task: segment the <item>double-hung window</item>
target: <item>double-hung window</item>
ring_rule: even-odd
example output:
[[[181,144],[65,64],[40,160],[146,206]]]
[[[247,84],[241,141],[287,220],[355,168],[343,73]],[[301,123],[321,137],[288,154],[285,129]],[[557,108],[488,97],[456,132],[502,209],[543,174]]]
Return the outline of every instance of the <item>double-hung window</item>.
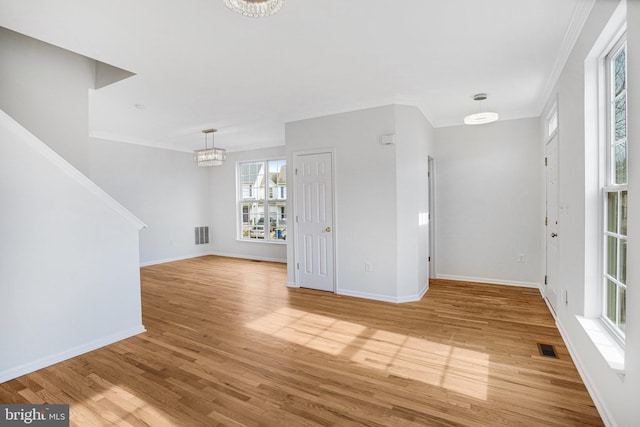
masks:
[[[603,309],[602,318],[620,340],[624,342],[626,322],[627,256],[627,217],[628,195],[627,187],[628,167],[627,156],[628,150],[627,127],[627,86],[626,43],[624,37],[611,49],[605,59],[607,82],[607,119],[606,170],[603,192],[604,196],[603,259]]]
[[[238,197],[239,239],[253,241],[282,242],[286,240],[287,228],[286,189],[286,161],[283,159],[239,162],[238,165]]]

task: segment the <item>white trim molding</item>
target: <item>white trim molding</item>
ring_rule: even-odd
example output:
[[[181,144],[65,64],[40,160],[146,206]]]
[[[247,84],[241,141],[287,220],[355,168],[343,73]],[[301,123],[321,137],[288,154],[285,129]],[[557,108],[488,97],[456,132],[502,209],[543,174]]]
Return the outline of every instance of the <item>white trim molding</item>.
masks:
[[[417,295],[411,295],[399,297],[395,296],[386,295],[369,293],[365,292],[348,290],[344,289],[337,289],[335,294],[341,295],[361,298],[380,301],[394,303],[399,303],[416,302],[421,300],[428,290],[428,285]]]
[[[78,170],[43,142],[3,111],[0,109],[0,126],[6,129],[18,138],[18,139],[32,148],[40,155],[45,158],[80,185],[91,193],[112,209],[128,220],[139,230],[148,227],[144,223]]]
[[[277,258],[258,256],[239,254],[224,252],[213,251],[208,253],[208,255],[211,255],[224,257],[245,259],[249,260],[270,262],[283,263],[287,263],[286,258]]]
[[[261,261],[283,263],[287,263],[286,259],[256,256],[224,252],[212,251],[206,253],[189,255],[149,261],[141,262],[139,266],[143,267],[150,266],[190,259],[208,256],[219,256],[224,257],[244,259],[257,261]]]
[[[579,353],[571,340],[569,339],[570,335],[566,332],[561,323],[557,322],[556,325],[574,363],[582,380],[598,411],[605,425],[611,427],[618,427],[603,400],[598,392],[598,390],[589,374],[589,369],[586,369],[584,364],[579,355]]]
[[[597,0],[587,0],[582,2],[577,3],[568,28],[563,39],[558,55],[556,58],[552,71],[549,76],[541,93],[539,98],[537,112],[541,115],[547,101],[550,97],[574,47],[583,28]]]
[[[104,337],[73,348],[64,351],[59,353],[50,355],[40,359],[12,368],[0,372],[0,383],[8,381],[55,364],[92,351],[147,331],[142,324],[139,326]]]
[[[451,275],[439,274],[435,277],[438,279],[459,281],[479,283],[489,284],[493,284],[511,286],[532,288],[541,289],[541,283],[526,282],[505,280],[501,279],[485,278]]]

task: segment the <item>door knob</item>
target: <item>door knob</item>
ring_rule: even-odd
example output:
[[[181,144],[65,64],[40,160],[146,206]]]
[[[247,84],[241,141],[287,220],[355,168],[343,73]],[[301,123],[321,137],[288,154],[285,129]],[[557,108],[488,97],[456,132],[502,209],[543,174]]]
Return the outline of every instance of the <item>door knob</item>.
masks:
[[[331,232],[331,227],[326,227],[325,230],[327,232]]]
[[[551,232],[551,237],[554,238],[558,236],[558,234],[554,232],[552,234]]]

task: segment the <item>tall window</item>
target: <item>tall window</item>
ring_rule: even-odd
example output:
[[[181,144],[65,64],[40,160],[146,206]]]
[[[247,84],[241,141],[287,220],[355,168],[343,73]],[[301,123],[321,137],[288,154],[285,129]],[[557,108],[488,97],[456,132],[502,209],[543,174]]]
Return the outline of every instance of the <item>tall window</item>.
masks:
[[[282,159],[273,160],[242,162],[238,164],[238,214],[240,221],[239,239],[246,240],[273,241],[285,241],[287,232],[286,197],[286,161]]]
[[[607,120],[607,168],[604,189],[604,234],[603,239],[604,255],[604,264],[603,317],[619,337],[624,340],[626,323],[627,253],[627,215],[628,197],[627,184],[628,168],[627,155],[628,151],[627,136],[627,91],[626,42],[622,38],[605,58],[607,74],[608,109]]]

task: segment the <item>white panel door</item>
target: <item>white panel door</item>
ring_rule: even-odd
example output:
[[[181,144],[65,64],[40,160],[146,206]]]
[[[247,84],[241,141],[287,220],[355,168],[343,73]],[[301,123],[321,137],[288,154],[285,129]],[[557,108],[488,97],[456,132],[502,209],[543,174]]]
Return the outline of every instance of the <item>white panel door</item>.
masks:
[[[545,297],[555,313],[557,309],[559,271],[558,258],[558,180],[558,138],[556,134],[547,144],[546,149],[546,248],[546,260]]]
[[[298,278],[298,283],[300,287],[334,292],[334,261],[333,202],[332,153],[318,153],[317,154],[297,155],[294,160],[294,178],[296,195],[295,210],[297,231],[296,236],[296,254]]]

